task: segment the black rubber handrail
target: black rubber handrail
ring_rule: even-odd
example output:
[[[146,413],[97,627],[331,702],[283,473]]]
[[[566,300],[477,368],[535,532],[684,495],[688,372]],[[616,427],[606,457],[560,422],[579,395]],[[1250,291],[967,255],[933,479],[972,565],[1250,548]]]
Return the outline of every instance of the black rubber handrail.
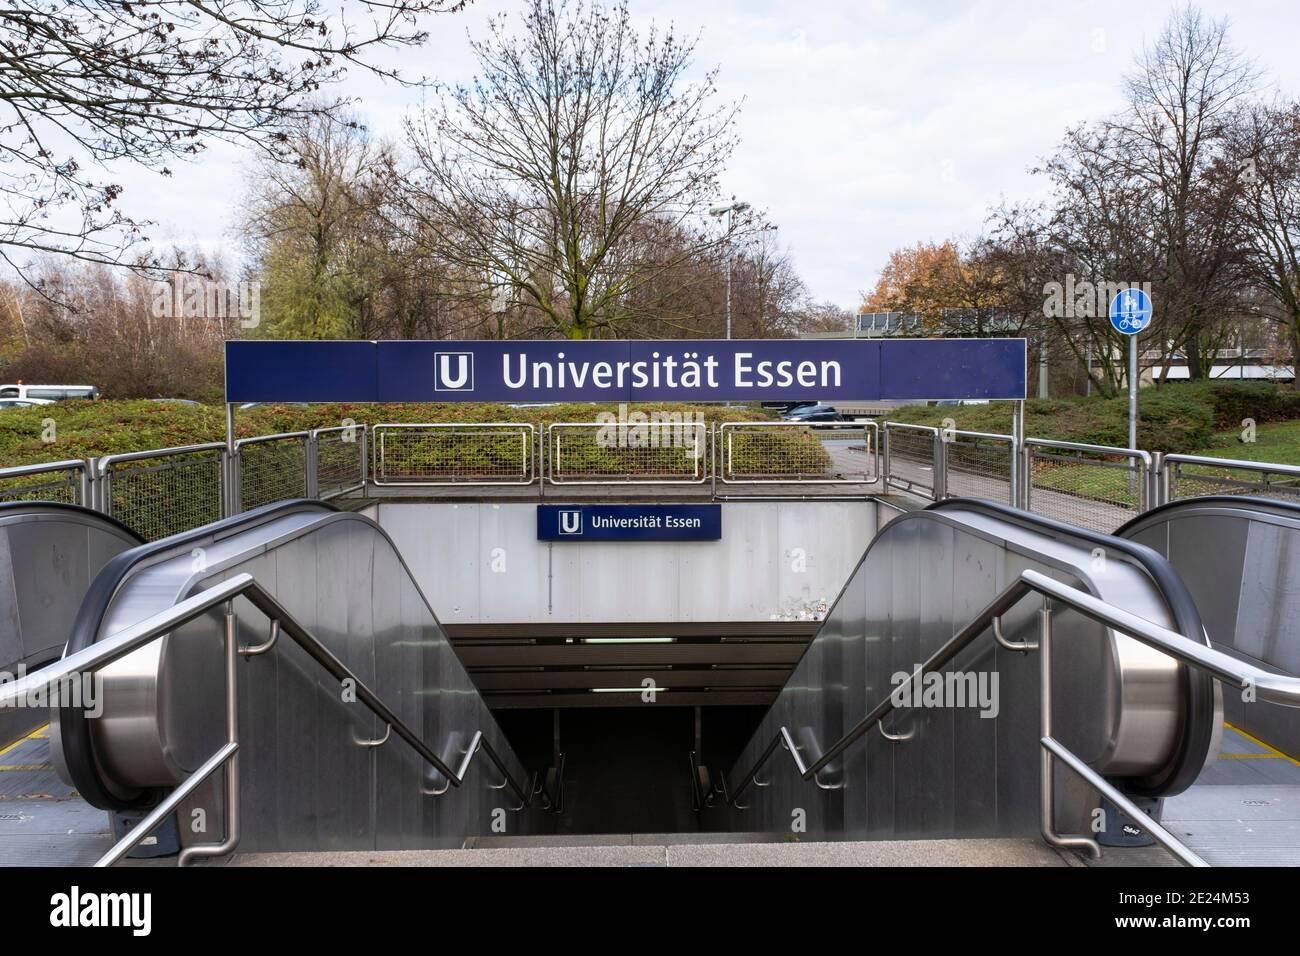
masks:
[[[1129,558],[1151,578],[1167,603],[1177,630],[1185,636],[1211,646],[1197,607],[1189,589],[1168,561],[1154,549],[1114,534],[1108,535],[1021,510],[999,502],[976,498],[954,498],[932,503],[922,510],[931,511],[958,510],[978,511],[1031,529],[1044,530],[1118,552]],[[1213,677],[1199,669],[1184,667],[1184,689],[1186,696],[1186,715],[1175,758],[1169,770],[1156,777],[1125,778],[1124,790],[1136,795],[1152,797],[1177,795],[1189,787],[1199,775],[1208,759],[1215,735],[1216,697]]]
[[[1127,521],[1116,530],[1115,535],[1120,536],[1148,523],[1154,518],[1170,511],[1175,511],[1186,507],[1206,504],[1239,506],[1243,505],[1286,513],[1288,517],[1300,518],[1300,502],[1246,495],[1206,495],[1174,500],[1150,509]]]
[[[13,501],[0,502],[0,517],[11,511],[33,510],[37,512],[68,512],[95,519],[99,522],[111,526],[120,531],[138,544],[144,543],[142,536],[118,519],[82,505],[56,501],[36,500],[17,500]]]
[[[123,583],[139,564],[160,554],[289,514],[306,511],[339,511],[337,507],[327,502],[305,499],[292,499],[270,504],[121,552],[106,563],[89,587],[74,622],[64,656],[87,648],[96,642],[104,618],[114,597]],[[70,782],[85,800],[100,809],[113,810],[136,809],[150,805],[158,796],[147,788],[117,795],[104,784],[94,752],[88,720],[82,708],[62,705],[59,710],[59,737]]]

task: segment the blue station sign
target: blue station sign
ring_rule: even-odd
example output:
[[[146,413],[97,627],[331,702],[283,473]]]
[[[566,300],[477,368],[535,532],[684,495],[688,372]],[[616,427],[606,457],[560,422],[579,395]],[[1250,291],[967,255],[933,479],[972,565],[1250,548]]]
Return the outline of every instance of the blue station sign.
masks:
[[[537,529],[538,541],[712,541],[721,539],[721,508],[720,504],[679,505],[631,504],[627,505],[537,505]]]
[[[238,340],[225,343],[227,402],[567,402],[704,401],[936,399],[1023,399],[1026,385],[1026,342],[1022,339],[787,340],[431,341],[322,341]]]

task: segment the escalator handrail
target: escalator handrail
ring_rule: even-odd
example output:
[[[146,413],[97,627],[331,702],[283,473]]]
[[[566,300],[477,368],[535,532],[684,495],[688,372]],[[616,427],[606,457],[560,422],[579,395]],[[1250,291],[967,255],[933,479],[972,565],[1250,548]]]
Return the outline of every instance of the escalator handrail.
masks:
[[[456,769],[449,766],[436,752],[352,671],[257,582],[251,574],[244,572],[192,596],[101,641],[71,653],[59,661],[0,687],[0,707],[11,706],[72,678],[94,672],[198,618],[220,605],[227,605],[241,595],[273,623],[273,632],[287,635],[338,682],[349,681],[357,700],[415,750],[417,754],[453,785],[461,786],[473,755],[481,748],[502,774],[505,784],[520,801],[519,810],[529,805],[533,789],[520,786],[488,741],[479,733]],[[269,648],[264,645],[253,650],[260,652]]]
[[[1246,505],[1264,510],[1272,510],[1286,513],[1288,517],[1300,518],[1300,502],[1246,495],[1206,495],[1173,500],[1147,510],[1127,521],[1113,533],[1117,536],[1122,536],[1147,523],[1154,517],[1186,507],[1201,505]]]
[[[117,518],[86,506],[65,502],[41,500],[15,500],[0,503],[0,518],[4,517],[8,512],[30,510],[45,512],[64,512],[94,519],[121,532],[137,545],[143,544],[144,540],[139,534]]]
[[[1074,539],[1121,554],[1146,573],[1156,585],[1167,605],[1178,630],[1191,639],[1198,639],[1209,645],[1209,638],[1190,590],[1168,561],[1154,549],[1125,538],[1101,533],[1022,510],[1000,502],[977,498],[954,498],[935,502],[925,507],[927,511],[963,510],[980,512],[1024,527]],[[1160,779],[1128,782],[1131,793],[1149,796],[1180,793],[1191,785],[1204,767],[1213,746],[1218,705],[1212,679],[1203,672],[1188,668],[1182,674],[1187,716],[1171,770]]]
[[[1035,592],[1052,602],[1059,602],[1106,626],[1112,627],[1210,677],[1243,689],[1252,688],[1260,700],[1300,708],[1300,677],[1269,672],[1134,614],[1031,569],[1026,569],[977,615],[916,670],[909,679],[909,684],[945,665],[1027,595]],[[901,687],[888,693],[866,716],[809,765],[800,756],[787,728],[782,725],[736,790],[725,795],[732,807],[756,780],[756,776],[780,744],[790,752],[802,779],[821,783],[816,778],[828,764],[896,709],[894,700]]]
[[[65,658],[86,649],[97,642],[103,619],[120,587],[139,564],[165,552],[189,546],[252,524],[258,524],[295,512],[313,510],[329,512],[340,510],[330,503],[306,499],[292,499],[270,504],[121,552],[105,563],[88,588],[73,624],[65,652]],[[127,797],[115,795],[103,784],[95,757],[87,718],[81,709],[62,705],[59,710],[59,740],[63,753],[65,767],[77,792],[93,805],[102,808],[128,809],[148,805],[154,796],[143,789]]]

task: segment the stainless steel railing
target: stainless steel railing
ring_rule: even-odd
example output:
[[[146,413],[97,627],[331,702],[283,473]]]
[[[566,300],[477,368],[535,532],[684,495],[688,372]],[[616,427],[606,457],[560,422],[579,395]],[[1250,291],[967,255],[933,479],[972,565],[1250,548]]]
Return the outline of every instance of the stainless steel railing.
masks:
[[[1300,501],[1300,466],[1178,454],[1159,455],[1156,467],[1160,503],[1215,494],[1253,495]]]
[[[884,491],[893,489],[913,494],[931,500],[939,500],[944,497],[943,486],[942,441],[939,428],[886,421],[883,426],[882,446]]]
[[[229,475],[229,461],[225,443],[204,443],[169,448],[104,456],[94,462],[97,510],[117,518],[149,542],[227,517],[228,510],[225,505]]]
[[[875,422],[843,423],[780,421],[726,422],[717,426],[713,442],[713,473],[718,483],[746,485],[787,484],[794,485],[849,485],[874,483],[880,475],[879,425]],[[838,461],[827,443],[842,451]]]
[[[602,485],[703,484],[708,480],[708,429],[704,422],[648,420],[644,422],[555,422],[546,427],[545,480],[552,485]]]
[[[1254,692],[1255,699],[1300,708],[1300,678],[1270,672],[1209,647],[1035,571],[1026,570],[915,671],[908,681],[885,697],[856,724],[809,764],[787,728],[782,725],[744,777],[738,789],[723,791],[726,801],[739,810],[746,807],[738,801],[757,781],[757,775],[779,747],[789,752],[800,777],[828,790],[837,786],[820,780],[820,775],[837,756],[874,728],[891,740],[911,739],[889,733],[882,722],[896,709],[895,700],[902,690],[948,663],[985,631],[991,629],[995,640],[1006,649],[1023,652],[1038,651],[1040,656],[1041,829],[1044,839],[1053,846],[1086,850],[1096,857],[1101,855],[1100,845],[1090,837],[1058,835],[1054,819],[1055,780],[1052,761],[1059,759],[1134,819],[1144,819],[1144,813],[1124,794],[1052,736],[1052,605],[1057,602],[1099,623],[1115,629],[1187,665],[1205,671],[1219,681]],[[1012,643],[1002,636],[1001,617],[1032,592],[1044,597],[1037,643]],[[1144,823],[1153,837],[1187,866],[1206,866],[1205,861],[1152,819]]]
[[[537,479],[537,427],[528,423],[425,423],[421,424],[380,424],[374,426],[374,452],[373,483],[378,486],[532,485]]]
[[[0,468],[0,501],[43,500],[92,507],[93,489],[93,460],[74,459],[46,463]]]
[[[519,804],[514,810],[522,810],[530,804],[534,788],[521,786],[480,731],[476,733],[456,769],[451,767],[379,697],[248,574],[243,572],[117,633],[16,681],[0,685],[0,708],[17,706],[84,674],[92,673],[224,604],[225,610],[224,664],[226,742],[124,836],[94,865],[108,867],[125,857],[210,776],[225,767],[225,839],[219,843],[195,845],[184,849],[177,860],[181,867],[197,857],[226,855],[236,849],[239,839],[238,728],[237,659],[256,657],[272,649],[281,634],[287,635],[330,675],[355,690],[355,698],[388,728],[379,740],[359,742],[366,746],[381,746],[396,732],[441,778],[432,788],[420,788],[427,795],[440,795],[462,785],[473,757],[480,750],[488,756]],[[271,621],[268,641],[255,646],[240,647],[233,600],[241,595]]]

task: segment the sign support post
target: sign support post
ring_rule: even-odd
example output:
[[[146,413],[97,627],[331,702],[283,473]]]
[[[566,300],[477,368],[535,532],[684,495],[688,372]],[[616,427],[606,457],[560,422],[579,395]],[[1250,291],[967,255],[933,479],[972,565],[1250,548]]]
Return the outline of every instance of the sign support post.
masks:
[[[1138,366],[1137,335],[1150,324],[1153,310],[1150,297],[1142,288],[1130,287],[1119,292],[1111,300],[1108,316],[1113,327],[1128,339],[1128,446],[1131,451],[1137,451],[1138,383]],[[1137,459],[1131,457],[1129,461],[1128,491],[1134,493],[1136,486]]]

